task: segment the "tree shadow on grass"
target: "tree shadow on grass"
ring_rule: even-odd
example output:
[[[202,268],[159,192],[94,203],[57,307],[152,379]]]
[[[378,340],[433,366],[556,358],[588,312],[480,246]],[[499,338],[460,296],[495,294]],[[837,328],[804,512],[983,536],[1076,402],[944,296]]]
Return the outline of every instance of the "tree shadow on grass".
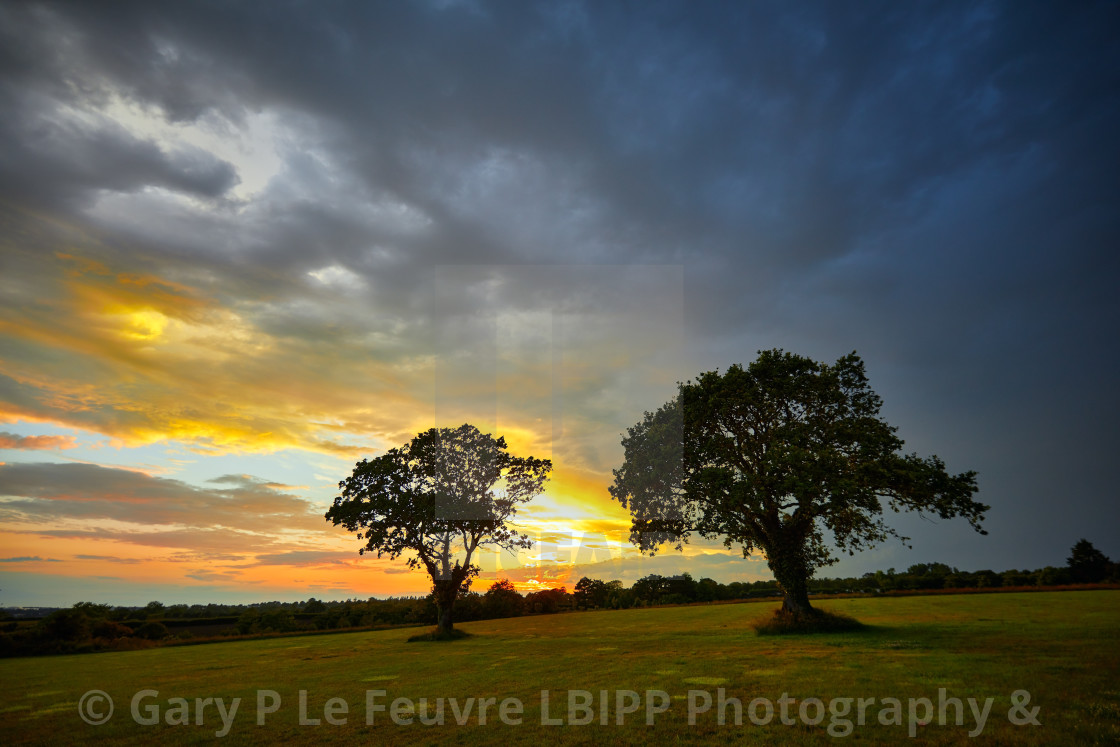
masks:
[[[808,614],[794,614],[780,608],[773,616],[757,621],[753,625],[758,635],[792,635],[842,633],[866,633],[875,632],[876,628],[865,624],[849,616],[817,609]]]
[[[429,631],[409,637],[406,642],[447,642],[472,637],[472,634],[457,629],[453,630],[450,633],[434,629]]]

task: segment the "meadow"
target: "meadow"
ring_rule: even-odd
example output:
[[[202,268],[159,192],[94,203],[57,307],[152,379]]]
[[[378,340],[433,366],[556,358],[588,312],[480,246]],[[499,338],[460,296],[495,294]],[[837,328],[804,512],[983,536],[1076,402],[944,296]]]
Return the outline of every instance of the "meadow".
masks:
[[[866,744],[895,743],[910,737],[923,744],[988,744],[1087,745],[1120,743],[1120,590],[833,599],[816,603],[822,608],[856,617],[870,627],[857,633],[798,636],[757,636],[750,623],[773,613],[775,602],[585,612],[473,622],[459,626],[473,637],[449,643],[404,643],[415,628],[280,638],[83,655],[0,660],[0,731],[6,744],[285,742],[324,744],[697,744],[748,740],[753,744],[821,744],[839,739]],[[107,714],[107,703],[82,694],[97,689],[111,697],[116,707],[106,724],[85,724],[78,708],[98,717]],[[426,725],[406,707],[423,699],[426,721],[438,721],[440,698],[443,724]]]

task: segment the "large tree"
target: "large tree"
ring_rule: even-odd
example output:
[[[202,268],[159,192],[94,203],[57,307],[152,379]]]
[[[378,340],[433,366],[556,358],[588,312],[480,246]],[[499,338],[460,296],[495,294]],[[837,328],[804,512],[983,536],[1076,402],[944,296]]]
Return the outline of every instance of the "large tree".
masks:
[[[466,591],[479,569],[474,563],[478,549],[487,546],[510,550],[531,545],[529,538],[509,526],[519,506],[540,493],[552,468],[551,461],[509,455],[504,437],[495,438],[466,423],[455,429],[431,429],[414,437],[410,443],[371,460],[362,460],[339,486],[341,492],[325,515],[328,520],[353,532],[366,543],[359,553],[369,551],[395,559],[405,554],[410,568],[424,568],[432,578],[440,633],[446,635],[453,631],[453,606],[459,594]]]
[[[977,489],[974,471],[951,476],[940,459],[900,453],[903,442],[879,415],[881,400],[869,387],[863,363],[854,352],[829,365],[779,350],[762,351],[750,366],[733,365],[722,375],[712,370],[680,386],[679,395],[629,429],[623,440],[625,459],[609,491],[632,515],[631,541],[652,555],[667,541],[679,548],[694,533],[709,539],[722,537],[727,548],[740,543],[744,557],[761,550],[782,589],[786,611],[803,616],[814,613],[808,598],[808,582],[817,568],[835,562],[832,546],[850,554],[894,536],[907,540],[882,521],[884,504],[895,511],[914,510],[946,518],[964,516],[977,531],[988,507],[971,499]]]

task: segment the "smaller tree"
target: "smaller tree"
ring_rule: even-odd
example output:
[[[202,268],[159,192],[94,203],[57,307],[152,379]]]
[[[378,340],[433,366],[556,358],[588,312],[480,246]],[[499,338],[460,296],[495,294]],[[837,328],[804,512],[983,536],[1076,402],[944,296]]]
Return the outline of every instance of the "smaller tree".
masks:
[[[1091,542],[1083,538],[1071,548],[1071,556],[1066,560],[1074,581],[1078,583],[1095,583],[1105,580],[1110,574],[1112,564],[1108,557],[1093,546]]]
[[[551,461],[510,455],[504,438],[484,434],[467,423],[455,429],[431,429],[416,436],[406,446],[391,449],[377,459],[358,462],[351,476],[339,483],[341,492],[325,515],[328,521],[354,532],[367,543],[358,552],[372,551],[394,560],[407,552],[409,568],[425,568],[432,580],[440,636],[453,634],[453,609],[457,596],[466,591],[479,569],[474,562],[478,548],[488,545],[508,550],[531,545],[528,537],[509,526],[519,507],[540,493],[552,468]]]

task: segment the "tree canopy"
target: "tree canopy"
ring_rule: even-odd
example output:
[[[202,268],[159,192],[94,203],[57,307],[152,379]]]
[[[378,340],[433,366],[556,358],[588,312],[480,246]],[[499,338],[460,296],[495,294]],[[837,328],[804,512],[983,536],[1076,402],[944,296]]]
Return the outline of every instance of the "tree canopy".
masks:
[[[1067,563],[1074,581],[1080,583],[1090,583],[1103,581],[1110,575],[1113,565],[1108,557],[1087,540],[1083,538],[1072,547]]]
[[[722,537],[727,548],[738,542],[745,557],[758,549],[763,552],[785,595],[784,609],[796,613],[811,613],[806,584],[817,568],[837,561],[832,547],[853,554],[899,534],[882,519],[884,504],[894,511],[911,510],[944,518],[964,517],[978,532],[987,506],[971,499],[977,488],[974,471],[950,475],[941,459],[900,453],[904,442],[880,415],[881,399],[870,389],[862,360],[854,352],[829,365],[780,350],[768,350],[747,367],[733,365],[723,374],[713,370],[681,385],[678,396],[629,429],[622,442],[626,454],[609,493],[632,513],[631,541],[651,555],[667,542],[679,548],[694,533],[708,539]]]
[[[406,446],[391,449],[379,458],[358,462],[351,476],[338,483],[341,493],[326,514],[326,519],[353,532],[366,543],[358,552],[370,551],[394,560],[405,554],[409,568],[424,568],[432,578],[441,632],[450,633],[453,627],[452,609],[458,593],[466,590],[479,569],[474,562],[479,547],[490,546],[510,550],[531,544],[527,536],[516,531],[509,523],[520,506],[540,493],[552,468],[551,461],[510,455],[504,437],[495,438],[466,423],[455,429],[431,429],[416,436]]]

